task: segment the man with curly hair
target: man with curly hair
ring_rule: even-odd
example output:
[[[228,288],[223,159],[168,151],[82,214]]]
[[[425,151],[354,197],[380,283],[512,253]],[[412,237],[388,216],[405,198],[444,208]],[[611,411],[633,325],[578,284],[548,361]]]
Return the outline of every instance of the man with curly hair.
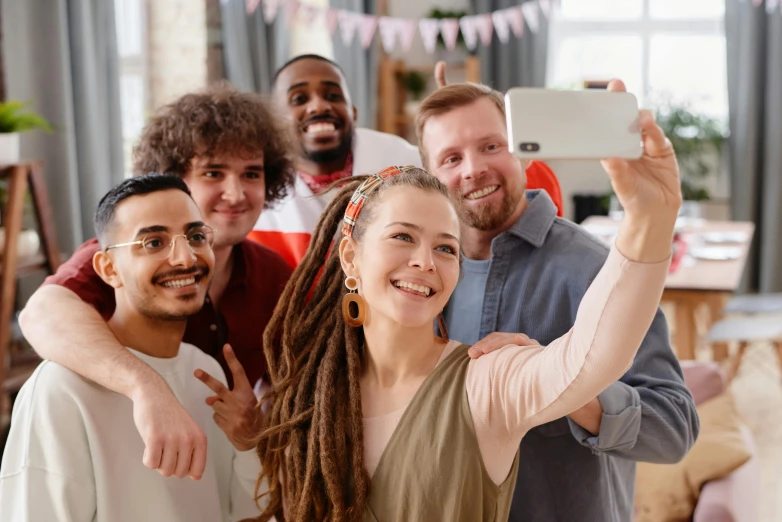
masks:
[[[261,336],[292,271],[288,265],[276,252],[245,238],[264,208],[274,204],[287,194],[294,175],[287,132],[266,102],[258,94],[246,94],[222,85],[198,93],[188,94],[159,110],[146,126],[134,151],[134,174],[157,172],[179,175],[187,185],[207,224],[215,230],[214,247],[215,263],[211,285],[202,309],[188,320],[183,340],[217,359],[230,379],[231,373],[223,354],[223,345],[229,343],[252,383],[257,385],[267,370]],[[200,478],[204,471],[206,438],[157,372],[132,354],[116,339],[105,322],[112,317],[116,306],[114,289],[103,281],[93,269],[93,256],[101,249],[96,239],[86,242],[32,295],[20,317],[20,325],[26,338],[43,358],[53,361],[133,401],[134,420],[145,445],[143,463],[167,476]]]

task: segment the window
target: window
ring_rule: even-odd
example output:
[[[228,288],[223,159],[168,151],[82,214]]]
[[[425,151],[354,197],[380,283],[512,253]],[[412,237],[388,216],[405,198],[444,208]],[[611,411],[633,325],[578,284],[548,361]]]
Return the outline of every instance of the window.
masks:
[[[146,60],[147,53],[146,36],[146,13],[144,7],[144,0],[114,0],[116,33],[118,53],[120,62],[119,67],[120,98],[123,140],[124,166],[127,177],[131,173],[131,156],[132,148],[140,136],[144,124],[148,102]]]
[[[580,88],[584,82],[621,78],[638,98],[641,105],[653,108],[664,100],[688,105],[691,110],[726,120],[728,111],[724,25],[724,2],[717,0],[578,0],[562,0],[557,15],[551,24],[547,85],[557,88]]]
[[[308,24],[304,21],[305,16],[302,10],[298,12],[290,32],[290,57],[306,54],[317,54],[333,60],[333,44],[327,28],[324,11],[330,6],[329,0],[307,0],[307,5],[320,10],[319,14]],[[283,12],[287,4],[283,2],[281,6],[279,16],[284,16]],[[340,37],[338,28],[335,32],[335,37]],[[358,33],[354,36],[358,40]]]

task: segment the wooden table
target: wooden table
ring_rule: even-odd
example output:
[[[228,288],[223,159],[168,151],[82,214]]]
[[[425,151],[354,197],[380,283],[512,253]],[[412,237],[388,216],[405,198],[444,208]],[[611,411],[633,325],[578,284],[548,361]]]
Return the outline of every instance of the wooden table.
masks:
[[[697,340],[695,317],[696,309],[705,305],[709,310],[711,323],[721,319],[723,306],[728,297],[736,291],[742,277],[755,226],[750,222],[691,220],[676,230],[687,245],[687,250],[674,271],[668,274],[662,300],[673,303],[675,307],[676,327],[674,341],[678,357],[683,360],[694,359]],[[746,238],[742,241],[718,245],[738,248],[738,255],[735,259],[723,260],[706,260],[691,256],[690,252],[696,250],[701,243],[712,245],[703,241],[703,234],[716,232],[738,233]],[[586,219],[581,225],[607,243],[612,243],[620,222],[607,217],[593,216]],[[727,345],[714,346],[714,356],[718,361],[727,357]]]

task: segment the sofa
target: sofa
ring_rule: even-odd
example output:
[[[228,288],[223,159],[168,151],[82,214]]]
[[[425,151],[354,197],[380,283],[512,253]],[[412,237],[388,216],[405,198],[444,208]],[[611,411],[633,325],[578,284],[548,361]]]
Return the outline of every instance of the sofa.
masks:
[[[759,522],[760,466],[752,434],[746,426],[740,426],[741,433],[753,456],[744,464],[724,478],[707,482],[701,490],[693,516],[693,522]],[[719,364],[694,361],[682,361],[681,364],[686,385],[692,393],[696,406],[722,393],[726,388],[726,380]]]

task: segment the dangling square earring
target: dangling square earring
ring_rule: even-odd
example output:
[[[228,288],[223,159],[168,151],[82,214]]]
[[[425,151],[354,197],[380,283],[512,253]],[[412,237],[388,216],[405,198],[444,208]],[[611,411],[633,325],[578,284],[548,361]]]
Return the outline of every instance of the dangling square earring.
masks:
[[[366,301],[357,293],[358,287],[358,280],[352,276],[348,276],[345,280],[345,285],[349,292],[343,296],[342,303],[342,312],[346,323],[353,327],[358,327],[362,325],[365,319],[366,309]],[[355,310],[355,314],[351,313]]]

